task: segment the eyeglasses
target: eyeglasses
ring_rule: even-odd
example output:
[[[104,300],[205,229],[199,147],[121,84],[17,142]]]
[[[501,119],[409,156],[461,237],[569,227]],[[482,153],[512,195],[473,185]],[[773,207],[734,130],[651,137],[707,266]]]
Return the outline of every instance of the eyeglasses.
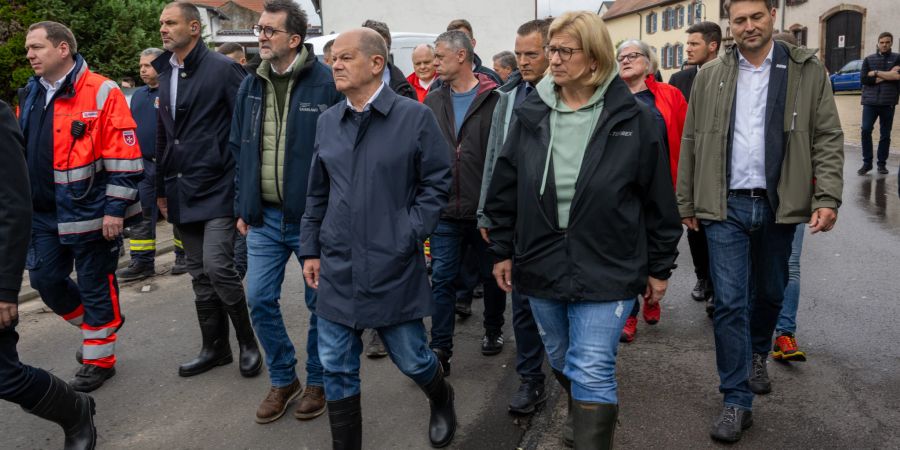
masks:
[[[557,47],[545,46],[544,48],[545,54],[548,59],[552,58],[554,54],[559,54],[560,60],[564,62],[569,60],[575,52],[584,50],[581,48]]]
[[[636,52],[632,52],[632,53],[620,55],[616,58],[619,63],[623,62],[627,59],[628,63],[633,62],[640,57],[644,57],[647,55],[640,53]]]
[[[258,37],[262,34],[267,38],[271,38],[277,32],[287,33],[287,31],[283,30],[274,29],[273,27],[269,26],[254,25],[252,29],[254,35]]]

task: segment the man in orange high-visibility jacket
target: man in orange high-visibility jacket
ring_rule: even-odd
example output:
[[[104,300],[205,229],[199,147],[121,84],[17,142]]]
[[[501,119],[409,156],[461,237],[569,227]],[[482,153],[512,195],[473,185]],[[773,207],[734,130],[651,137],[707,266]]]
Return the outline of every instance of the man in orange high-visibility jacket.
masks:
[[[31,26],[26,37],[27,59],[36,73],[20,93],[20,125],[26,140],[26,152],[33,204],[32,235],[27,264],[31,284],[54,312],[83,331],[83,363],[71,384],[74,389],[85,392],[93,391],[115,374],[115,353],[116,333],[122,324],[115,273],[125,220],[137,222],[141,214],[137,186],[142,176],[142,159],[135,132],[136,126],[124,97],[115,82],[89,71],[71,31],[64,25],[53,22],[40,22]],[[74,263],[78,275],[76,284],[70,277]]]

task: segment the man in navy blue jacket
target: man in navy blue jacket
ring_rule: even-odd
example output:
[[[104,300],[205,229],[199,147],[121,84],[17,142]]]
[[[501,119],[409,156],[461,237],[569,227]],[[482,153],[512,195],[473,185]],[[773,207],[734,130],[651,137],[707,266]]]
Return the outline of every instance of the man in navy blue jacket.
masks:
[[[234,325],[240,348],[240,373],[246,377],[256,376],[261,370],[262,361],[249,316],[242,283],[234,262],[235,219],[234,214],[234,160],[228,146],[236,93],[246,74],[241,66],[226,56],[209,50],[201,38],[200,13],[196,6],[187,2],[171,2],[163,10],[160,17],[160,33],[166,51],[152,62],[160,78],[157,150],[157,202],[161,211],[182,233],[188,267],[196,297],[195,302],[202,339],[202,348],[197,358],[179,367],[179,375],[187,378],[233,361],[229,340],[228,317]]]
[[[325,409],[322,368],[317,349],[316,293],[310,286],[305,286],[305,300],[310,312],[307,340],[306,387],[304,391],[296,372],[295,350],[285,327],[279,304],[286,265],[292,255],[300,256],[300,221],[304,211],[309,170],[313,152],[316,125],[319,115],[344,97],[337,91],[329,68],[318,61],[311,44],[304,44],[308,16],[291,0],[268,0],[254,31],[258,38],[262,62],[242,83],[237,95],[229,145],[235,160],[237,230],[246,237],[248,252],[247,294],[253,324],[265,352],[272,387],[255,414],[257,423],[269,423],[281,417],[291,400],[302,393],[295,417],[302,420],[312,419],[324,413]]]
[[[146,84],[132,94],[130,107],[132,115],[137,125],[136,133],[143,157],[144,175],[138,186],[143,218],[141,222],[131,228],[131,236],[129,240],[131,259],[129,266],[118,271],[116,276],[123,281],[133,281],[155,276],[156,236],[156,225],[159,212],[156,203],[156,144],[159,101],[159,86],[158,75],[151,64],[163,51],[157,48],[148,48],[141,52],[139,63],[141,80]],[[184,274],[186,270],[183,245],[177,228],[173,228],[176,259],[171,271],[173,275]]]
[[[432,447],[448,446],[457,428],[452,389],[446,381],[436,356],[428,348],[423,318],[431,314],[433,306],[422,246],[426,237],[434,230],[451,188],[450,151],[434,117],[423,104],[396,94],[382,80],[388,53],[384,40],[373,29],[361,28],[345,32],[336,38],[332,51],[335,85],[349,99],[326,110],[317,123],[316,149],[310,171],[305,214],[301,226],[300,256],[308,258],[304,263],[304,277],[319,293],[317,307],[319,343],[334,450],[359,450],[362,446],[362,425],[359,376],[362,330],[369,328],[378,331],[393,362],[426,393],[431,405],[429,436]]]

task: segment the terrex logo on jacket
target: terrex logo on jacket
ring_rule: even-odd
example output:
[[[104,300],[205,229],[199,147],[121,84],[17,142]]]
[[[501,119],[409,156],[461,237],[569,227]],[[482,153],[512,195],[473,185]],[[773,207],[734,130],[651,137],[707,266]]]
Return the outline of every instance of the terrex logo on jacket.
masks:
[[[101,238],[103,216],[135,218],[140,216],[141,208],[137,200],[137,184],[141,177],[143,168],[139,146],[136,141],[135,124],[124,97],[115,82],[90,71],[79,54],[76,66],[54,101],[52,124],[53,175],[55,186],[55,197],[60,239],[64,244]],[[39,76],[34,76],[28,83],[20,116],[20,126],[27,136],[29,111],[37,106]],[[82,137],[74,138],[73,125],[76,121],[83,124]]]

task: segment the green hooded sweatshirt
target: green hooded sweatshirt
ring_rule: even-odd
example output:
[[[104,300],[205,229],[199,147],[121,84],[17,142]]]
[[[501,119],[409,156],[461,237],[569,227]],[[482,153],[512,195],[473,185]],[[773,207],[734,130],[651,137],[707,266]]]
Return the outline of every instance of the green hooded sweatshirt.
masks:
[[[548,176],[551,158],[553,162],[553,175],[556,188],[558,221],[561,229],[568,228],[571,203],[574,197],[576,184],[586,149],[598,122],[604,103],[604,96],[608,87],[617,74],[615,70],[596,90],[586,104],[575,110],[566,105],[560,97],[552,76],[546,76],[535,86],[542,101],[551,108],[550,123],[550,140],[540,192],[543,196]]]

